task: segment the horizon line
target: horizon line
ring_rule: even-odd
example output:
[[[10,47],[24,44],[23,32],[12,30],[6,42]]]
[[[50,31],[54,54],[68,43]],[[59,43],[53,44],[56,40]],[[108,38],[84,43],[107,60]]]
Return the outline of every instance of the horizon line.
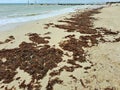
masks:
[[[98,4],[111,3],[120,3],[120,1],[110,1],[112,2],[108,1],[110,2],[92,2],[86,3],[88,2],[84,3],[70,3],[72,2],[68,3],[46,3],[48,2],[44,3],[39,3],[41,2],[37,3],[32,3],[34,2],[29,3],[30,4]],[[19,3],[21,2],[17,3],[18,2],[14,3],[0,3],[1,4],[28,4],[28,3],[21,3],[23,2]]]

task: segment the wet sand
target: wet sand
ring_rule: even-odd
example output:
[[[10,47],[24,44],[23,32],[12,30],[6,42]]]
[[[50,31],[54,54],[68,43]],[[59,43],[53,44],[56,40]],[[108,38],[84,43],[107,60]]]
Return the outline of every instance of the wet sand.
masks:
[[[0,32],[0,73],[0,83],[1,90],[7,89],[18,90],[60,90],[64,89],[65,90],[120,90],[120,81],[119,77],[120,73],[120,56],[119,51],[120,39],[119,17],[120,15],[119,10],[120,6],[110,6],[108,7],[95,9],[91,10],[79,11],[79,10],[75,13],[71,13],[66,15],[62,15],[55,17],[31,22],[20,25],[13,29],[4,32]],[[114,14],[111,17],[110,13]]]

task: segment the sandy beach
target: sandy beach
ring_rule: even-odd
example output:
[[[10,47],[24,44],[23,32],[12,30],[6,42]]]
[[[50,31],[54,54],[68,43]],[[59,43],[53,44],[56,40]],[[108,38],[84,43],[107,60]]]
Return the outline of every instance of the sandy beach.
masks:
[[[119,9],[120,11],[120,6],[118,3],[117,5],[105,6],[103,8],[93,9],[78,10],[73,13],[65,14],[49,18],[20,24],[13,28],[5,31],[0,31],[0,90],[120,90],[120,24],[120,17],[119,19],[120,14]]]

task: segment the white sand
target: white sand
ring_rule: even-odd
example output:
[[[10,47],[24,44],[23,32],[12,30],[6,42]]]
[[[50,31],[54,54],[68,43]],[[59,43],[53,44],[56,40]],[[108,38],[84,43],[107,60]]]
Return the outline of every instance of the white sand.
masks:
[[[55,90],[93,90],[96,88],[99,90],[104,90],[104,88],[109,87],[114,87],[117,89],[115,90],[120,90],[120,46],[119,48],[120,44],[119,42],[117,43],[101,43],[97,46],[92,47],[87,49],[88,50],[88,54],[90,54],[90,57],[87,58],[95,64],[95,66],[89,71],[88,72],[90,73],[83,73],[86,71],[82,68],[79,68],[77,69],[73,72],[68,72],[64,71],[59,75],[61,76],[55,76],[63,80],[63,84],[55,84],[54,89]],[[3,41],[9,36],[11,35],[15,36],[15,39],[11,45],[11,43],[7,43],[2,45],[0,45],[0,49],[6,48],[7,49],[18,47],[19,45],[23,40],[27,42],[30,42],[27,35],[26,37],[25,34],[30,33],[37,33],[42,35],[43,36],[50,36],[51,38],[49,45],[53,46],[55,45],[56,48],[60,48],[58,44],[59,43],[65,39],[62,38],[68,35],[72,35],[75,34],[77,39],[81,34],[76,32],[74,33],[63,32],[65,31],[60,29],[51,27],[48,29],[44,29],[45,25],[43,25],[51,22],[52,23],[60,24],[56,21],[66,18],[64,17],[70,17],[70,15],[61,15],[56,17],[47,19],[30,22],[23,25],[20,25],[15,28],[14,29],[3,32],[0,32],[0,40]],[[113,6],[111,7],[107,7],[101,10],[102,13],[95,15],[96,18],[98,18],[98,20],[94,22],[96,28],[97,27],[103,27],[114,30],[115,31],[119,30],[120,32],[120,27],[119,22],[120,24],[120,17],[119,19],[120,14],[119,9],[120,11],[120,6]],[[59,68],[65,65],[70,66],[70,65],[63,61],[57,65],[60,67],[55,68],[51,71],[49,71],[45,77],[41,80],[40,79],[42,87],[41,90],[46,90],[47,81],[48,83],[50,77],[49,74],[51,72],[54,70],[59,70]],[[81,65],[85,67],[85,66],[89,66],[92,65],[88,62],[83,62],[85,63],[78,63]],[[30,75],[25,73],[20,70],[22,75],[23,74],[25,77],[32,78],[29,76]],[[18,86],[18,84],[16,83],[11,84],[13,85],[7,85],[11,87],[15,85],[16,89]],[[76,80],[75,80],[68,76],[73,75],[78,79]],[[63,59],[66,60],[73,57],[71,57],[63,56]],[[79,79],[82,79],[84,84],[86,85],[84,88]],[[47,35],[43,35],[47,32],[51,32],[51,34]],[[56,77],[51,77],[51,79],[54,79]],[[73,54],[69,52],[68,52],[69,55]],[[96,69],[97,70],[93,72],[94,69]],[[114,37],[110,37],[111,39]],[[28,80],[27,79],[28,82],[27,83],[30,81]],[[19,73],[18,76],[20,75]]]
[[[98,20],[94,23],[95,25],[95,27],[104,27],[108,29],[112,29],[114,31],[120,31],[120,5],[118,6],[116,6],[112,7],[114,6],[104,8],[101,10],[99,10],[103,13],[97,14],[93,17],[96,17]]]
[[[108,87],[112,87],[116,90],[120,90],[120,42],[116,42],[118,43],[102,43],[97,46],[95,46],[91,48],[88,49],[89,52],[88,52],[90,55],[89,59],[96,64],[93,68],[94,69],[95,67],[96,71],[97,72],[92,73],[92,72],[88,74],[88,75],[85,79],[89,80],[91,81],[90,86],[99,88],[99,90],[103,90],[103,88]],[[93,17],[96,17],[98,20],[94,22],[95,27],[103,27],[109,29],[111,29],[111,31],[120,31],[120,11],[119,13],[120,9],[120,6],[115,6],[115,5],[113,6],[104,8],[100,11],[103,13],[97,14]],[[111,40],[115,37],[109,38],[111,37],[106,37],[110,40],[111,38]],[[94,76],[95,79],[94,80],[92,76]],[[118,35],[119,36],[120,38],[120,35]],[[91,90],[93,90],[92,88]]]

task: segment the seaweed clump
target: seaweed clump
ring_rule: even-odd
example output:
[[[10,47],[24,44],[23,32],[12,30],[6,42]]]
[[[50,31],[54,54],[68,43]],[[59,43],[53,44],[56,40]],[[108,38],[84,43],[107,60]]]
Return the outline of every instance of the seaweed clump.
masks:
[[[60,49],[52,48],[48,45],[43,45],[39,50],[36,43],[33,43],[36,42],[39,41],[39,43],[46,43],[46,41],[42,40],[38,40],[42,38],[43,37],[38,37],[38,35],[37,34],[32,34],[31,33],[30,38],[31,40],[31,35],[33,36],[32,38],[35,36],[35,41],[32,39],[33,41],[34,42],[32,43],[22,42],[19,46],[19,48],[9,49],[4,49],[0,50],[0,80],[1,82],[6,84],[12,82],[14,80],[14,76],[18,73],[16,70],[18,67],[21,70],[23,70],[29,74],[32,78],[31,82],[29,84],[25,84],[26,81],[24,80],[21,84],[20,82],[19,87],[24,89],[27,88],[27,90],[31,90],[35,89],[40,88],[40,82],[37,82],[45,76],[49,69],[50,70],[58,66],[57,65],[57,64],[62,61],[63,50],[62,52]],[[19,78],[16,80],[20,80],[20,76]]]
[[[3,44],[11,42],[12,44],[11,40],[12,41],[16,38],[13,36],[9,36],[8,39],[7,39],[4,41],[0,41],[0,44]]]
[[[63,50],[68,51],[74,53],[72,54],[73,58],[72,59],[68,59],[67,62],[69,64],[71,64],[71,66],[64,66],[59,69],[52,72],[49,74],[52,76],[60,75],[60,73],[64,70],[66,70],[68,72],[72,72],[77,68],[81,68],[84,67],[76,63],[77,62],[83,63],[85,62],[89,62],[91,65],[83,68],[85,71],[85,73],[88,73],[88,70],[92,68],[94,65],[91,61],[86,58],[87,55],[84,49],[85,48],[89,48],[95,46],[97,46],[100,42],[103,43],[108,42],[115,43],[113,42],[118,42],[120,41],[120,37],[116,38],[113,39],[115,40],[106,40],[105,37],[111,35],[109,36],[114,36],[114,37],[118,35],[119,33],[118,31],[114,32],[105,28],[101,27],[94,28],[93,21],[96,20],[94,17],[91,17],[95,14],[101,13],[98,11],[103,8],[99,8],[95,9],[83,12],[84,13],[78,12],[70,18],[65,18],[64,20],[60,20],[57,22],[64,22],[67,24],[54,24],[50,25],[53,26],[51,27],[58,28],[65,31],[66,32],[78,32],[82,34],[84,34],[78,38],[76,40],[75,35],[68,35],[64,37],[64,38],[68,39],[59,43],[59,45]],[[83,83],[82,79],[80,79],[81,85],[85,88],[87,88],[85,84],[86,83]],[[115,90],[113,89],[107,88],[104,90]],[[49,26],[47,28],[51,26],[49,25]],[[96,71],[96,69],[93,70]],[[68,56],[67,53],[66,55]]]

